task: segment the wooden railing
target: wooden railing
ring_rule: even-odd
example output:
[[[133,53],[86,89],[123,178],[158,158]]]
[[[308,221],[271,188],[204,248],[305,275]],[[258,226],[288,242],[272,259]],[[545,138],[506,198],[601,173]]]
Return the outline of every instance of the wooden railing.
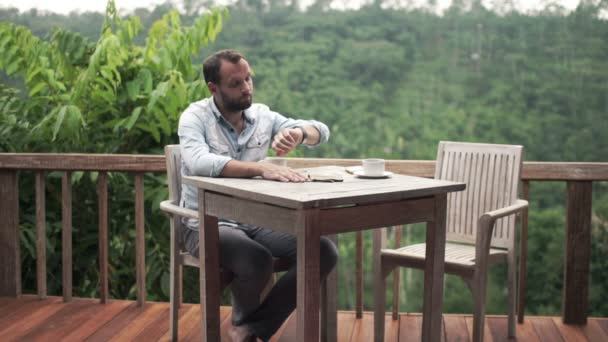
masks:
[[[0,153],[0,296],[18,296],[21,292],[21,278],[19,242],[19,207],[18,171],[34,171],[36,179],[37,284],[38,295],[42,298],[46,297],[45,212],[45,173],[51,171],[63,171],[62,188],[62,227],[63,293],[64,301],[69,301],[72,295],[71,210],[71,190],[70,173],[77,171],[99,171],[98,183],[99,219],[99,260],[101,281],[100,302],[105,303],[108,297],[108,241],[107,172],[133,172],[135,179],[136,255],[136,278],[137,300],[140,305],[145,302],[144,199],[143,175],[148,172],[161,173],[166,172],[164,155],[48,154],[22,154]],[[566,219],[566,249],[562,316],[565,323],[581,324],[586,322],[588,306],[589,273],[591,242],[591,211],[592,181],[608,181],[608,163],[525,162],[522,175],[523,185],[523,198],[528,199],[531,181],[567,181],[568,193]],[[425,177],[434,176],[435,161],[392,160],[387,162],[387,169],[392,172]],[[360,159],[315,159],[291,158],[288,165],[293,168],[333,165],[349,166],[360,164]],[[359,318],[363,309],[362,234],[356,234],[356,286],[357,290],[356,309]],[[526,250],[528,214],[522,216],[522,251]],[[524,289],[526,279],[524,271],[520,278]],[[520,307],[524,307],[525,295],[520,297]],[[399,279],[395,276],[394,288],[399,288]],[[399,311],[394,298],[393,314]],[[525,255],[519,261],[525,265],[526,261]],[[398,232],[395,239],[402,239]]]

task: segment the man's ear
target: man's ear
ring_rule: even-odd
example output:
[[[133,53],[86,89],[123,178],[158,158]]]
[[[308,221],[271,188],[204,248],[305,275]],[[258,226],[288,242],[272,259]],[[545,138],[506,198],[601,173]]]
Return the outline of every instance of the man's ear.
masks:
[[[212,94],[216,94],[217,90],[218,90],[217,85],[212,82],[208,82],[207,85],[209,90]]]

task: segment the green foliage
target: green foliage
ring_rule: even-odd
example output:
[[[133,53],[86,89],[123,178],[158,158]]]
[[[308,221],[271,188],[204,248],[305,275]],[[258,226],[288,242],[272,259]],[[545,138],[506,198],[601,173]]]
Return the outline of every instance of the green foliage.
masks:
[[[228,13],[224,10],[215,9],[194,19],[191,26],[183,26],[177,11],[168,12],[152,25],[143,46],[137,45],[135,40],[144,28],[138,17],[119,18],[114,1],[110,0],[97,42],[92,42],[81,34],[56,27],[46,39],[39,38],[26,27],[0,21],[0,70],[12,77],[20,77],[26,90],[24,93],[7,85],[0,85],[0,150],[26,152],[158,153],[166,143],[175,143],[179,114],[191,103],[209,94],[200,78],[199,55],[203,47],[215,40]],[[109,174],[110,229],[109,233],[110,291],[113,297],[123,298],[135,296],[134,266],[135,262],[134,245],[133,180],[126,174]],[[96,172],[85,178],[83,172],[76,172],[71,176],[74,184],[73,253],[75,294],[79,296],[94,296],[98,294],[99,282],[98,267],[90,267],[91,262],[97,262],[97,235]],[[161,215],[158,204],[167,197],[165,176],[145,175],[147,288],[152,289],[147,298],[154,300],[168,299],[168,264],[167,221]],[[50,295],[61,292],[61,209],[58,194],[60,173],[48,175],[47,194],[47,233],[48,287]],[[32,177],[23,177],[21,187],[25,221],[22,226],[24,282],[26,288],[32,288],[35,283],[35,220]]]

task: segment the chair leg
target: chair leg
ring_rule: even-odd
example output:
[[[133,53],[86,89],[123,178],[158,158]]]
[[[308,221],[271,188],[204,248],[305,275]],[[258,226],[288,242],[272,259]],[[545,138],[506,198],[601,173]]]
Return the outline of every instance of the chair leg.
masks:
[[[474,310],[473,313],[473,342],[484,342],[485,311],[486,286],[487,276],[487,271],[478,273],[474,276],[473,287]]]
[[[170,224],[171,225],[170,250],[170,318],[169,327],[172,341],[177,341],[178,339],[179,309],[181,301],[181,275],[182,265],[180,261],[181,256],[180,253],[180,249],[177,241],[178,237],[177,236],[176,227],[179,227],[179,218],[172,217]]]
[[[510,256],[507,264],[508,270],[508,299],[507,303],[508,307],[508,338],[516,338],[516,321],[515,323],[516,315],[516,303],[517,301],[516,290],[515,257]]]

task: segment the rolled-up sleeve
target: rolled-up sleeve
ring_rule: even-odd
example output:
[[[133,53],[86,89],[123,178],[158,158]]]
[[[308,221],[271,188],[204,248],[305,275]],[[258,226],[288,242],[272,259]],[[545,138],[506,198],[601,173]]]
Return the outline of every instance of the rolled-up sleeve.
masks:
[[[232,159],[231,157],[218,155],[210,152],[210,148],[205,135],[204,119],[200,117],[194,112],[186,111],[181,115],[178,130],[178,134],[180,142],[182,157],[186,167],[191,175],[216,177],[219,176],[226,164]]]
[[[324,123],[314,120],[298,120],[285,117],[279,113],[273,112],[274,120],[272,134],[273,136],[282,130],[286,128],[297,126],[309,125],[314,127],[318,130],[320,137],[319,142],[313,145],[305,144],[305,146],[314,147],[326,142],[329,140],[330,132],[328,127]]]

